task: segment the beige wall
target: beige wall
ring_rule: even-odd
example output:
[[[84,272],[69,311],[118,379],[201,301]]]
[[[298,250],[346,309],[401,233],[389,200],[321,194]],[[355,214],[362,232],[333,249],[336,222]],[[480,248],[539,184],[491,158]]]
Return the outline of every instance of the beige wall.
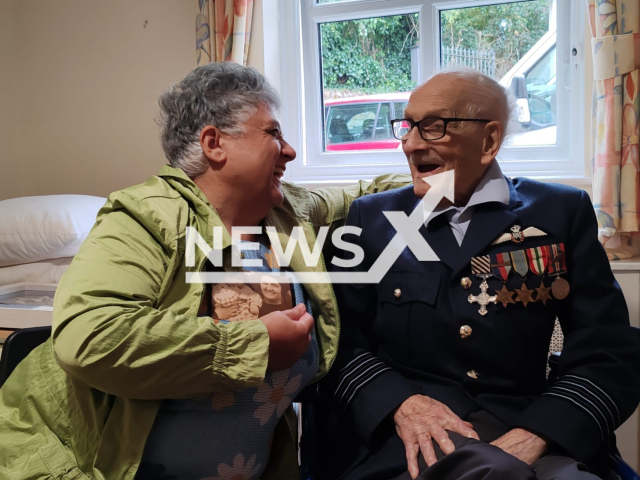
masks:
[[[154,121],[157,115],[157,97],[169,84],[181,80],[195,65],[195,16],[197,3],[193,0],[113,0],[106,2],[79,0],[0,0],[0,199],[18,196],[75,193],[106,196],[113,191],[143,181],[166,163],[158,138],[159,131]],[[262,32],[262,0],[255,1],[250,65],[264,72]]]
[[[170,0],[112,0],[108,2],[80,0],[30,0],[0,0],[0,39],[13,34],[15,39],[13,53],[0,50],[0,87],[6,84],[6,72],[11,71],[17,83],[0,94],[0,106],[18,98],[20,114],[17,121],[10,119],[16,128],[9,149],[1,136],[0,159],[1,182],[12,184],[19,189],[0,189],[0,199],[17,195],[37,195],[67,193],[106,195],[112,191],[141,181],[155,173],[165,162],[158,138],[158,128],[155,123],[157,95],[171,83],[180,80],[195,66],[194,37],[194,2]],[[4,113],[0,118],[0,127],[7,123]],[[17,171],[11,171],[17,162]]]
[[[15,69],[15,44],[16,38],[13,20],[13,0],[0,0],[0,199],[12,197],[18,195],[19,189],[17,170],[18,164],[14,146],[16,146],[14,141],[19,120],[17,117],[18,111],[16,107],[19,100],[15,93],[16,74]]]

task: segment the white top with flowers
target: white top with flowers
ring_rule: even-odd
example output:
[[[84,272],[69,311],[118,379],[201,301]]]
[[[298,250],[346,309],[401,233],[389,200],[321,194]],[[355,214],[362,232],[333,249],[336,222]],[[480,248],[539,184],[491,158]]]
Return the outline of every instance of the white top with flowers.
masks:
[[[318,345],[313,331],[311,345],[306,353],[289,369],[267,373],[263,382],[258,388],[250,388],[239,391],[219,391],[184,400],[172,399],[164,400],[147,441],[140,467],[136,475],[136,480],[154,479],[171,480],[257,480],[264,471],[268,462],[271,442],[277,424],[298,393],[315,377],[318,367]],[[296,300],[292,304],[305,303],[308,311],[313,315],[310,303],[302,285],[293,281],[291,291]],[[245,258],[251,258],[251,254],[259,258],[269,251],[268,246],[262,243],[259,251],[245,250]],[[264,266],[244,270],[265,271],[272,272],[278,270]],[[222,323],[228,320],[217,320]]]

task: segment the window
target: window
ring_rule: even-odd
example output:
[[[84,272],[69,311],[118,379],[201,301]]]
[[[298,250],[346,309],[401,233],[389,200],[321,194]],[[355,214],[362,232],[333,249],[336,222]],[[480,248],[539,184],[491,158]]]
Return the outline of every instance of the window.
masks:
[[[557,120],[556,81],[556,49],[555,45],[529,69],[522,75],[520,80],[526,87],[521,91],[526,94],[526,98],[517,98],[524,111],[518,113],[525,116],[517,122],[516,130],[507,140],[507,145],[556,145]]]
[[[331,129],[340,128],[336,115],[338,111],[350,114],[349,127],[352,139],[338,149],[328,140],[323,147],[323,152],[397,149],[400,142],[394,141],[390,128],[391,102],[399,96],[407,100],[411,90],[417,86],[417,72],[412,72],[411,53],[418,38],[418,14],[410,14],[368,18],[345,21],[320,23],[319,29],[321,55],[322,99],[325,106],[330,105],[329,110],[335,112],[332,118],[326,118],[324,124],[326,138],[331,141],[333,134]],[[371,116],[361,117],[358,112],[366,106]],[[365,132],[360,125],[363,121],[367,122]]]
[[[462,64],[489,75],[509,90],[516,100],[517,114],[499,157],[504,172],[511,175],[567,177],[583,175],[584,90],[580,47],[584,39],[584,0],[304,0],[294,1],[280,0],[280,8],[286,11],[285,20],[298,26],[281,38],[281,90],[286,91],[283,121],[286,135],[298,151],[298,159],[288,167],[289,180],[314,184],[368,177],[383,173],[409,171],[400,143],[392,135],[390,121],[402,117],[412,90],[440,69]]]
[[[525,75],[528,97],[528,101],[531,117],[531,129],[541,129],[556,125],[556,48],[555,46]]]
[[[406,102],[398,102],[394,103],[394,111],[395,113],[394,118],[404,118],[404,111],[407,106],[408,102],[409,101],[404,101]]]
[[[391,117],[391,107],[390,103],[384,103],[380,105],[380,107],[374,128],[375,132],[374,139],[377,140],[388,140],[392,138],[392,135],[390,125],[391,120],[396,117]]]
[[[519,112],[511,135],[507,140],[507,145],[535,146],[556,144],[557,123],[555,113],[556,109],[555,56],[557,27],[555,2],[547,0],[535,0],[524,2],[510,2],[493,5],[445,10],[440,11],[441,66],[465,65],[485,73],[499,82],[510,91],[517,101]],[[553,75],[550,69],[553,61]],[[543,130],[534,134],[529,132]],[[544,81],[544,88],[539,83]]]

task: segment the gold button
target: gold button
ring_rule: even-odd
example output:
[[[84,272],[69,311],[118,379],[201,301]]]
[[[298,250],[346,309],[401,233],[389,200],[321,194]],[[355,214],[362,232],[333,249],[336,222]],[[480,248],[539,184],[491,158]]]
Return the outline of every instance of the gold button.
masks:
[[[466,325],[460,327],[460,335],[462,338],[466,338],[470,336],[472,333],[472,329],[470,326]]]
[[[402,291],[398,288],[394,290],[394,295],[397,299],[398,298],[400,297],[402,292],[400,292]]]
[[[241,259],[245,259],[245,254],[244,252],[240,252]]]
[[[463,289],[464,288],[466,290],[470,288],[472,285],[472,281],[467,277],[463,277],[460,283]]]
[[[468,371],[467,374],[468,376],[474,379],[478,379],[479,375],[478,374],[475,370],[470,370],[472,371]]]

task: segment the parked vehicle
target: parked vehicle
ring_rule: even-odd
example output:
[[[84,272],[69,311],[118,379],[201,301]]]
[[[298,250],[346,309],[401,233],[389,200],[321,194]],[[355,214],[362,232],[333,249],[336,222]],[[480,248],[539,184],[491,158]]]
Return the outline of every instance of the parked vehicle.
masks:
[[[402,118],[411,92],[381,94],[330,100],[325,102],[325,141],[326,151],[381,150],[396,149],[400,148],[400,142],[393,137],[390,123],[393,119]]]
[[[528,131],[544,129],[556,125],[556,72],[556,32],[553,30],[544,35],[498,83],[509,89],[516,98],[517,105],[518,131]]]

